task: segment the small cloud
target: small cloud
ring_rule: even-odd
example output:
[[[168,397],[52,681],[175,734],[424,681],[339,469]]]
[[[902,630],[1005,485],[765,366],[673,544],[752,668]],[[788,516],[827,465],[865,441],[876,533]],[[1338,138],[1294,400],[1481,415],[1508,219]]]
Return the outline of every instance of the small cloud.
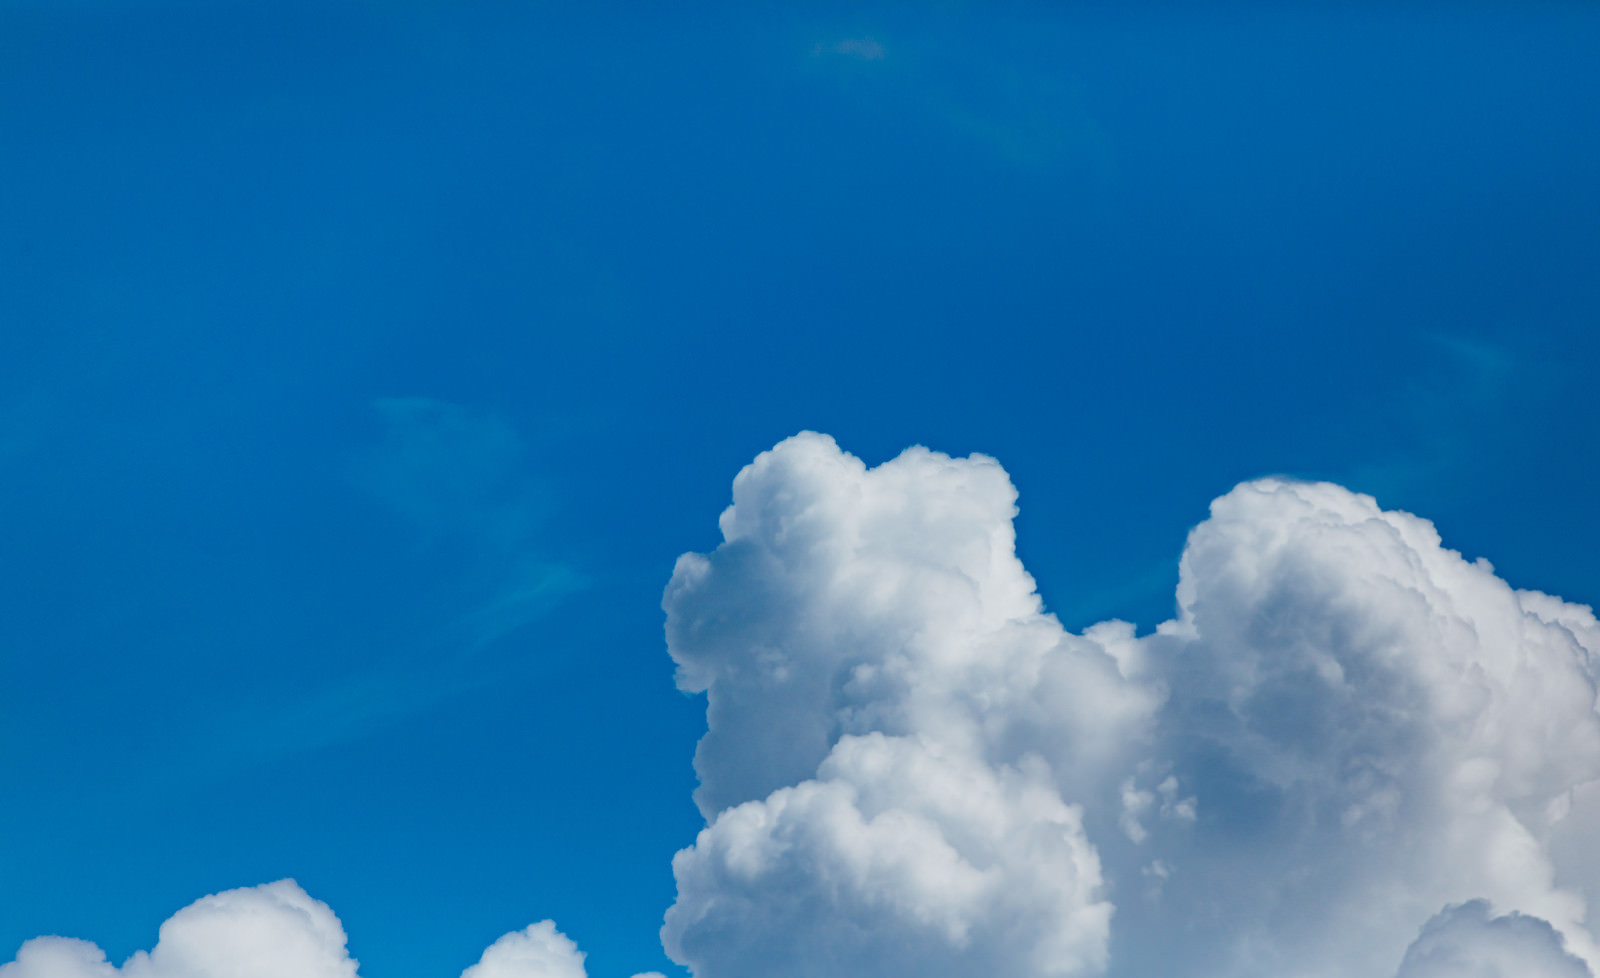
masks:
[[[159,941],[151,951],[138,951],[119,968],[112,965],[99,947],[87,941],[50,936],[36,938],[22,944],[14,961],[0,965],[0,978],[191,978],[216,975],[259,976],[295,975],[299,978],[357,978],[357,962],[348,955],[346,935],[339,920],[328,905],[307,895],[292,879],[255,887],[231,890],[204,897],[173,915],[159,929]]]
[[[151,951],[137,951],[120,967],[114,966],[100,947],[85,940],[48,936],[25,941],[12,962],[0,964],[0,978],[269,978],[357,978],[358,962],[349,955],[343,924],[327,904],[308,895],[293,879],[209,895],[180,910],[160,926],[158,943]],[[484,951],[479,962],[463,971],[460,978],[586,978],[585,954],[548,919],[502,937]],[[634,978],[663,978],[654,971]]]
[[[546,920],[519,931],[504,935],[485,951],[479,963],[463,972],[462,978],[585,978],[584,960],[586,956],[572,940],[557,930],[553,921]]]
[[[848,38],[830,44],[820,43],[815,46],[812,53],[814,57],[831,56],[846,57],[864,61],[873,61],[882,60],[885,56],[885,50],[881,43],[870,37]]]

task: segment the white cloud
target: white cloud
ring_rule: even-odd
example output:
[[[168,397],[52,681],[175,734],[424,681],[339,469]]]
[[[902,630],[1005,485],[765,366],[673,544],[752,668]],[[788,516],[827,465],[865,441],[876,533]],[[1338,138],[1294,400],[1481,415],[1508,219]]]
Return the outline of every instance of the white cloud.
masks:
[[[109,963],[103,951],[91,942],[63,937],[39,937],[24,943],[12,963],[0,964],[0,978],[357,978],[357,962],[347,954],[345,932],[331,908],[306,894],[292,879],[259,886],[226,891],[203,898],[177,912],[161,926],[155,949],[137,952],[119,968]],[[461,978],[586,978],[583,953],[548,920],[503,936],[485,950],[479,962],[463,971]],[[654,971],[633,978],[664,978]]]
[[[1111,625],[1085,637],[1069,635],[1047,614],[1014,551],[1015,491],[998,463],[980,456],[958,460],[917,448],[871,471],[824,436],[805,433],[764,454],[735,479],[733,504],[720,519],[725,541],[714,554],[682,557],[666,594],[669,645],[684,690],[708,692],[709,729],[696,754],[699,805],[711,824],[674,862],[680,892],[662,933],[669,953],[704,976],[870,973],[1060,975],[1098,970],[1105,962],[1111,908],[1081,812],[1062,792],[1092,798],[1122,766],[1160,699],[1131,677],[1140,667],[1130,630]]]
[[[926,976],[971,974],[975,964],[993,965],[1003,975],[1068,974],[1102,965],[1110,906],[1099,899],[1100,873],[1094,852],[1084,839],[1079,810],[1062,802],[1042,762],[1033,757],[1019,767],[992,768],[968,756],[909,738],[874,735],[842,737],[813,779],[726,811],[673,861],[680,893],[662,931],[670,955],[693,963],[696,974],[802,975],[915,973]]]
[[[485,950],[479,963],[465,970],[460,978],[585,978],[584,955],[571,940],[557,930],[553,922],[547,920],[522,930],[506,934]]]
[[[100,948],[84,941],[44,936],[24,943],[14,962],[0,966],[0,978],[291,978],[356,978],[357,964],[347,953],[345,932],[329,906],[312,898],[290,879],[256,887],[232,890],[205,897],[174,914],[160,927],[158,944],[150,952],[137,952],[118,969],[109,964]]]
[[[1548,834],[1572,788],[1600,777],[1600,718],[1595,711],[1593,620],[1585,609],[1508,587],[1490,568],[1442,547],[1433,525],[1332,485],[1265,480],[1246,484],[1213,503],[1211,517],[1192,532],[1181,566],[1180,617],[1147,642],[1149,656],[1173,693],[1162,714],[1155,752],[1197,796],[1204,818],[1170,837],[1157,825],[1146,845],[1176,870],[1159,908],[1129,908],[1128,934],[1179,927],[1212,914],[1225,924],[1182,948],[1201,971],[1220,974],[1379,974],[1390,970],[1423,921],[1444,906],[1479,898],[1550,921],[1574,952],[1593,961],[1594,943],[1584,924],[1588,893],[1556,884]]]
[[[1490,567],[1444,548],[1431,524],[1335,486],[1271,479],[1245,483],[1216,501],[1183,550],[1176,617],[1145,637],[1118,621],[1069,635],[1045,609],[1014,549],[1015,489],[992,458],[953,459],[918,447],[872,470],[821,435],[802,434],[763,454],[738,475],[715,552],[682,556],[666,592],[667,638],[682,690],[707,693],[708,729],[694,756],[705,830],[672,861],[679,892],[661,930],[665,950],[700,978],[1143,976],[1175,978],[1591,978],[1599,959],[1593,933],[1600,896],[1600,626],[1589,609],[1505,584]],[[206,896],[163,924],[157,946],[115,968],[94,944],[51,936],[26,942],[0,978],[356,978],[338,918],[290,881]],[[548,921],[500,938],[462,978],[584,978],[584,955]]]
[[[1115,621],[1070,636],[1046,613],[1013,549],[1014,488],[991,458],[954,459],[918,448],[871,470],[823,436],[805,433],[765,453],[738,475],[716,552],[681,557],[663,601],[681,688],[708,694],[708,731],[695,754],[706,830],[673,862],[680,892],[662,930],[667,952],[705,978],[871,973],[1037,975],[1326,976],[1391,974],[1423,925],[1443,907],[1477,899],[1545,921],[1581,959],[1597,956],[1587,923],[1594,882],[1560,876],[1550,845],[1595,851],[1600,829],[1562,823],[1600,773],[1600,718],[1594,709],[1600,631],[1588,609],[1508,586],[1488,567],[1443,548],[1431,524],[1332,485],[1262,479],[1219,498],[1183,554],[1178,617],[1143,639]]]
[[[1561,937],[1546,921],[1516,913],[1491,918],[1487,902],[1479,900],[1447,908],[1428,923],[1408,950],[1396,978],[1591,978],[1590,968],[1563,949]]]
[[[0,978],[113,978],[118,971],[107,962],[103,951],[92,943],[75,939],[56,937],[42,937],[25,942],[19,950],[14,961],[0,966]]]
[[[1127,678],[1143,667],[1130,628],[1114,622],[1074,637],[1044,612],[1032,580],[1014,554],[1015,491],[998,463],[981,455],[959,460],[917,448],[871,471],[824,436],[807,433],[787,441],[743,470],[734,482],[734,504],[720,516],[725,541],[714,554],[682,556],[665,595],[668,642],[683,690],[708,693],[708,732],[696,751],[697,803],[707,816],[811,777],[842,735],[874,732],[922,738],[964,755],[991,749],[1006,763],[1042,751],[1058,776],[1087,786],[1119,767],[1136,733],[1152,715],[1159,696]]]

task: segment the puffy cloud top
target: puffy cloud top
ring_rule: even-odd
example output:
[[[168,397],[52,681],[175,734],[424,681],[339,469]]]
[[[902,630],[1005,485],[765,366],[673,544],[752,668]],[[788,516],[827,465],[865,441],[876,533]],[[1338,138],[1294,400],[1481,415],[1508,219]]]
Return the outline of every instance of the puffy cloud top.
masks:
[[[1588,609],[1507,586],[1489,567],[1444,548],[1431,524],[1336,486],[1261,479],[1223,496],[1191,535],[1181,565],[1177,617],[1143,638],[1116,621],[1070,635],[1048,614],[1014,551],[1015,489],[992,458],[955,459],[917,447],[872,470],[821,435],[805,433],[781,444],[739,473],[716,552],[683,556],[666,591],[667,635],[682,689],[708,694],[708,730],[695,756],[706,828],[673,862],[680,892],[662,933],[668,951],[701,978],[842,974],[1326,976],[1390,974],[1440,908],[1484,898],[1559,937],[1578,962],[1596,960],[1589,918],[1593,881],[1559,879],[1549,840],[1596,833],[1562,825],[1582,787],[1600,778],[1600,717],[1595,710],[1600,631]]]
[[[206,897],[179,911],[161,926],[157,946],[149,952],[137,952],[119,969],[108,962],[102,950],[88,941],[58,937],[39,937],[23,944],[14,961],[0,966],[0,978],[357,978],[357,962],[346,954],[346,935],[330,907],[308,896],[292,879],[261,886],[232,890]],[[461,978],[586,978],[583,953],[548,920],[502,937],[485,950],[480,961],[463,972]],[[634,978],[663,978],[652,972]]]
[[[293,880],[285,880],[257,887],[223,892],[197,900],[162,924],[157,945],[150,952],[138,952],[119,969],[108,963],[99,947],[84,941],[57,937],[40,937],[25,943],[12,963],[0,965],[0,978],[289,978],[355,978],[358,964],[346,952],[346,934],[329,906],[308,896]]]
[[[1479,898],[1550,921],[1581,956],[1594,960],[1584,892],[1557,885],[1546,838],[1569,808],[1572,788],[1600,777],[1600,718],[1595,711],[1595,621],[1586,609],[1508,587],[1485,562],[1470,562],[1442,546],[1431,524],[1335,486],[1264,480],[1242,485],[1213,504],[1211,517],[1192,532],[1182,563],[1178,618],[1145,644],[1173,694],[1162,714],[1157,756],[1195,790],[1203,816],[1190,838],[1152,840],[1175,875],[1156,917],[1173,925],[1217,912],[1227,927],[1183,948],[1215,973],[1379,974],[1390,968],[1420,924],[1442,906]]]
[[[1582,961],[1564,951],[1560,935],[1546,922],[1517,913],[1491,918],[1487,902],[1479,900],[1448,908],[1426,924],[1404,958],[1397,978],[1590,978],[1590,971]]]
[[[571,940],[557,930],[552,920],[530,925],[526,930],[506,934],[486,949],[479,963],[465,970],[460,978],[585,978],[584,955]]]
[[[1068,786],[1088,793],[1117,769],[1160,697],[1128,677],[1135,665],[1126,628],[1072,637],[1047,613],[1014,551],[1015,491],[998,463],[980,456],[958,460],[919,448],[871,471],[823,435],[803,434],[758,457],[734,482],[734,503],[720,518],[725,542],[712,554],[681,557],[666,593],[668,643],[684,690],[708,693],[708,731],[697,752],[698,801],[710,824],[674,862],[680,892],[662,933],[669,952],[702,975],[970,974],[983,967],[1018,976],[1070,974],[1104,967],[1111,913],[1097,853],[1086,837],[1082,808],[1062,796]]]

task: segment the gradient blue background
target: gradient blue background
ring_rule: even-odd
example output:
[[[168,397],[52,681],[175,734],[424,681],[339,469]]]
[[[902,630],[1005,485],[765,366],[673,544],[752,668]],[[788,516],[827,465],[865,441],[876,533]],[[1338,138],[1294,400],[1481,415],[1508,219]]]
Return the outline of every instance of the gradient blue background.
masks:
[[[158,922],[201,894],[291,876],[336,909],[370,978],[455,975],[499,934],[549,916],[582,945],[598,978],[671,967],[655,935],[673,892],[669,858],[700,826],[689,798],[702,704],[675,692],[661,636],[660,592],[680,551],[711,548],[732,475],[756,453],[803,427],[826,431],[873,464],[912,444],[998,456],[1021,488],[1020,551],[1070,628],[1118,615],[1149,629],[1169,614],[1183,535],[1235,481],[1271,472],[1336,480],[1437,521],[1449,545],[1491,560],[1512,584],[1600,601],[1596,379],[1600,349],[1600,7],[1587,3],[1411,5],[960,5],[765,7],[398,3],[61,3],[0,3],[0,884],[0,958],[41,932],[98,940],[116,961],[154,943]]]

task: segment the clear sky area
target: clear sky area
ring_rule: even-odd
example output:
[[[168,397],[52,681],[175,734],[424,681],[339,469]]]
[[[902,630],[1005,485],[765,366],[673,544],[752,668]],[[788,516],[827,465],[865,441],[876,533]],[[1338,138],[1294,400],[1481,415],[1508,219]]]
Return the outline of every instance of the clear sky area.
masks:
[[[336,912],[364,978],[454,978],[500,936],[552,918],[599,978],[945,974],[838,933],[830,915],[731,918],[721,836],[697,834],[733,804],[780,818],[768,793],[803,783],[868,799],[878,771],[951,763],[1010,800],[1050,769],[1048,824],[1082,827],[1107,880],[1098,890],[1080,848],[1046,886],[1006,875],[1036,858],[992,853],[979,868],[1074,924],[1040,932],[951,903],[897,903],[932,857],[917,856],[862,891],[854,919],[935,929],[994,978],[1181,973],[1137,927],[1175,932],[1186,880],[1232,878],[1161,832],[1275,840],[1315,751],[1249,753],[1283,725],[1220,733],[1218,712],[1243,650],[1294,650],[1327,685],[1366,690],[1352,635],[1456,635],[1550,659],[1548,689],[1592,692],[1600,648],[1578,612],[1511,597],[1506,614],[1561,635],[1500,640],[1481,612],[1518,588],[1600,603],[1600,409],[1600,6],[1591,3],[698,5],[10,0],[0,5],[0,962],[40,934],[93,940],[114,965],[155,946],[161,922],[205,895],[289,879]],[[748,679],[757,663],[834,662],[840,648],[937,648],[993,619],[1049,635],[1120,676],[1102,698],[1150,721],[1125,780],[1049,753],[1111,731],[1015,734],[1019,754],[927,748],[972,717],[863,690],[896,674],[918,690],[945,688],[943,671],[899,672],[865,652],[815,681],[850,701],[829,723]],[[1561,842],[1594,777],[1588,713],[1526,749],[1373,762],[1453,724],[1421,693],[1381,715],[1436,718],[1352,746],[1340,769],[1458,786],[1531,757],[1575,759],[1493,796],[1540,847],[1541,881],[1420,890],[1381,941],[1386,978],[1451,927],[1539,924],[1592,969],[1594,917],[1560,866],[1600,868],[1600,833]],[[1403,789],[1360,788],[1326,822],[1356,834],[1425,807]],[[982,600],[859,604],[948,560]],[[1263,922],[1304,960],[1362,943],[1342,902],[1318,939]],[[878,548],[864,565],[791,562],[801,532]],[[1558,710],[1508,678],[1488,734]],[[1266,539],[1329,556],[1249,587]],[[1218,977],[1251,974],[1238,941],[1193,951]],[[1326,713],[1331,732],[1378,724],[1371,694]],[[817,604],[809,575],[858,590],[858,604]],[[1320,718],[1323,700],[1297,685],[1273,709]],[[1006,558],[977,571],[963,563],[979,538]],[[1303,624],[1308,592],[1346,617]],[[706,743],[707,689],[731,706]],[[1008,562],[1010,486],[1016,490],[1016,575]],[[1404,517],[1431,519],[1453,559]],[[777,905],[741,876],[750,907]]]

